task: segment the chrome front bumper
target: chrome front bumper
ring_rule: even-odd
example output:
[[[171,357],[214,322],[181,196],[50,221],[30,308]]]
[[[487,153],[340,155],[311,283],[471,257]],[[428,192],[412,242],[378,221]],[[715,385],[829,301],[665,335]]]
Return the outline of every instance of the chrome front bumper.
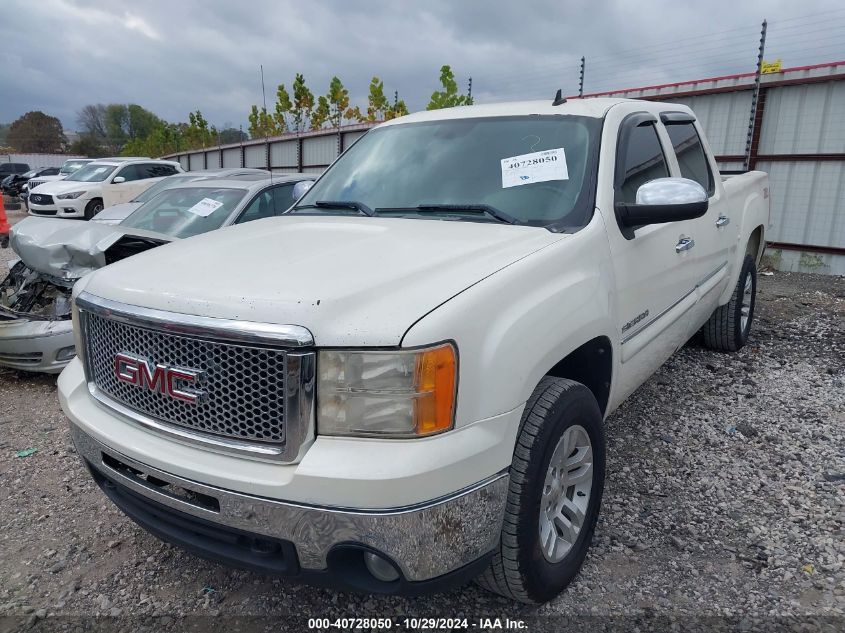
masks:
[[[320,572],[327,570],[331,553],[339,547],[358,547],[377,551],[394,562],[407,583],[421,583],[433,580],[469,566],[493,551],[500,536],[509,479],[506,471],[448,496],[418,505],[382,510],[356,509],[312,506],[252,496],[206,485],[179,477],[138,462],[102,444],[71,423],[71,433],[78,452],[88,465],[112,482],[154,503],[206,522],[291,543],[295,549],[299,567],[306,571]],[[175,494],[170,490],[188,491],[184,494]]]
[[[59,353],[74,347],[74,341],[71,321],[29,321],[24,318],[14,320],[0,320],[0,366],[20,370],[33,372],[58,373],[68,364],[73,357],[59,359]]]

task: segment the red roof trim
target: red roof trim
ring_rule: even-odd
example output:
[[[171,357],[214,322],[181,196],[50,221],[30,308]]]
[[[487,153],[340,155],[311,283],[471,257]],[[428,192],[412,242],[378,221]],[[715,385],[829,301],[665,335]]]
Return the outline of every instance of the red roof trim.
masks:
[[[586,94],[584,97],[593,97],[606,96],[629,92],[638,91],[657,90],[665,88],[675,87],[734,79],[738,79],[755,76],[756,72],[749,72],[739,74],[720,76],[687,81],[632,88],[620,89],[609,91]],[[779,74],[791,72],[812,70],[820,68],[833,67],[841,65],[845,65],[845,60],[839,61],[787,68],[782,69]]]

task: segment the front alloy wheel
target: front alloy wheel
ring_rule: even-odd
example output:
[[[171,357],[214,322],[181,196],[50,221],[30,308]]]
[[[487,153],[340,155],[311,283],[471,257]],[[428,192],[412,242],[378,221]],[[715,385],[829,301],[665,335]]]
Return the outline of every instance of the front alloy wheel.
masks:
[[[579,425],[573,425],[566,430],[557,445],[551,459],[545,480],[539,522],[540,541],[544,557],[551,563],[560,562],[570,551],[575,544],[584,526],[591,494],[593,479],[593,456],[592,445],[586,429]]]
[[[585,559],[597,521],[604,483],[605,443],[602,415],[595,397],[586,386],[571,380],[547,376],[539,384],[526,404],[511,464],[509,489],[500,541],[489,567],[476,581],[486,589],[525,603],[543,603],[555,597],[573,580]]]

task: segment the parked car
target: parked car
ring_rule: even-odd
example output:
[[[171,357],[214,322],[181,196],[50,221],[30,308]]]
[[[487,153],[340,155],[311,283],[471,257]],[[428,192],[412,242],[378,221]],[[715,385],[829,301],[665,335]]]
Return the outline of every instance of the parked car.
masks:
[[[4,163],[0,162],[0,181],[10,175],[22,174],[30,170],[30,166],[25,163],[20,163],[10,162]]]
[[[19,196],[21,192],[27,190],[27,185],[30,179],[42,176],[52,176],[58,174],[60,168],[56,167],[43,167],[30,170],[22,174],[18,174],[12,175],[7,185],[4,187],[3,192],[11,196],[15,197]]]
[[[51,182],[64,179],[85,165],[93,161],[95,159],[79,158],[73,158],[66,160],[55,175],[40,175],[29,180],[28,185],[30,190],[46,182]]]
[[[90,219],[104,208],[103,197],[103,187],[110,185],[124,185],[129,188],[137,185],[139,181],[168,176],[184,171],[178,162],[151,159],[121,158],[99,159],[82,167],[63,180],[44,183],[30,191],[28,203],[30,215],[49,216]]]
[[[59,377],[59,395],[79,456],[110,500],[143,527],[163,539],[222,562],[306,581],[380,593],[419,593],[450,587],[476,576],[482,586],[512,599],[535,604],[552,599],[575,577],[586,555],[598,517],[607,460],[603,420],[689,338],[702,330],[705,346],[732,351],[747,343],[754,314],[756,271],[769,221],[768,175],[758,171],[723,179],[691,109],[675,103],[593,98],[447,108],[402,117],[373,128],[337,159],[286,215],[193,238],[107,267],[81,279],[73,290],[79,357]]]
[[[178,184],[199,180],[248,176],[269,177],[269,172],[265,170],[246,168],[223,168],[221,169],[197,170],[178,174],[161,179],[128,202],[120,203],[106,208],[94,217],[93,221],[108,224],[119,224],[140,206],[150,200],[162,191]]]
[[[258,173],[233,178],[211,179],[185,183],[163,191],[140,207],[118,226],[30,216],[12,228],[11,245],[20,258],[0,286],[0,366],[21,370],[54,373],[60,371],[75,354],[70,309],[70,293],[74,282],[91,271],[162,244],[233,224],[238,224],[282,213],[296,201],[293,195],[297,183],[307,182],[307,175],[268,178],[266,174]]]

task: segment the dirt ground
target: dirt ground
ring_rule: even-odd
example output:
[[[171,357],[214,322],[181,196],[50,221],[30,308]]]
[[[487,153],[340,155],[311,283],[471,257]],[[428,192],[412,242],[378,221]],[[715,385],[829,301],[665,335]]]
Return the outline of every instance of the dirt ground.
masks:
[[[147,534],[114,508],[85,473],[73,448],[56,396],[56,378],[0,370],[0,630],[202,630],[308,630],[311,617],[391,617],[397,630],[404,616],[466,617],[471,630],[497,630],[489,617],[523,621],[527,630],[650,630],[656,628],[761,630],[845,630],[845,278],[779,273],[759,276],[757,312],[751,343],[736,355],[716,354],[691,341],[607,420],[609,452],[606,490],[595,540],[582,572],[563,595],[538,608],[515,604],[470,585],[451,593],[412,599],[339,593],[229,569],[194,557]],[[38,450],[28,457],[16,456],[27,448]]]

